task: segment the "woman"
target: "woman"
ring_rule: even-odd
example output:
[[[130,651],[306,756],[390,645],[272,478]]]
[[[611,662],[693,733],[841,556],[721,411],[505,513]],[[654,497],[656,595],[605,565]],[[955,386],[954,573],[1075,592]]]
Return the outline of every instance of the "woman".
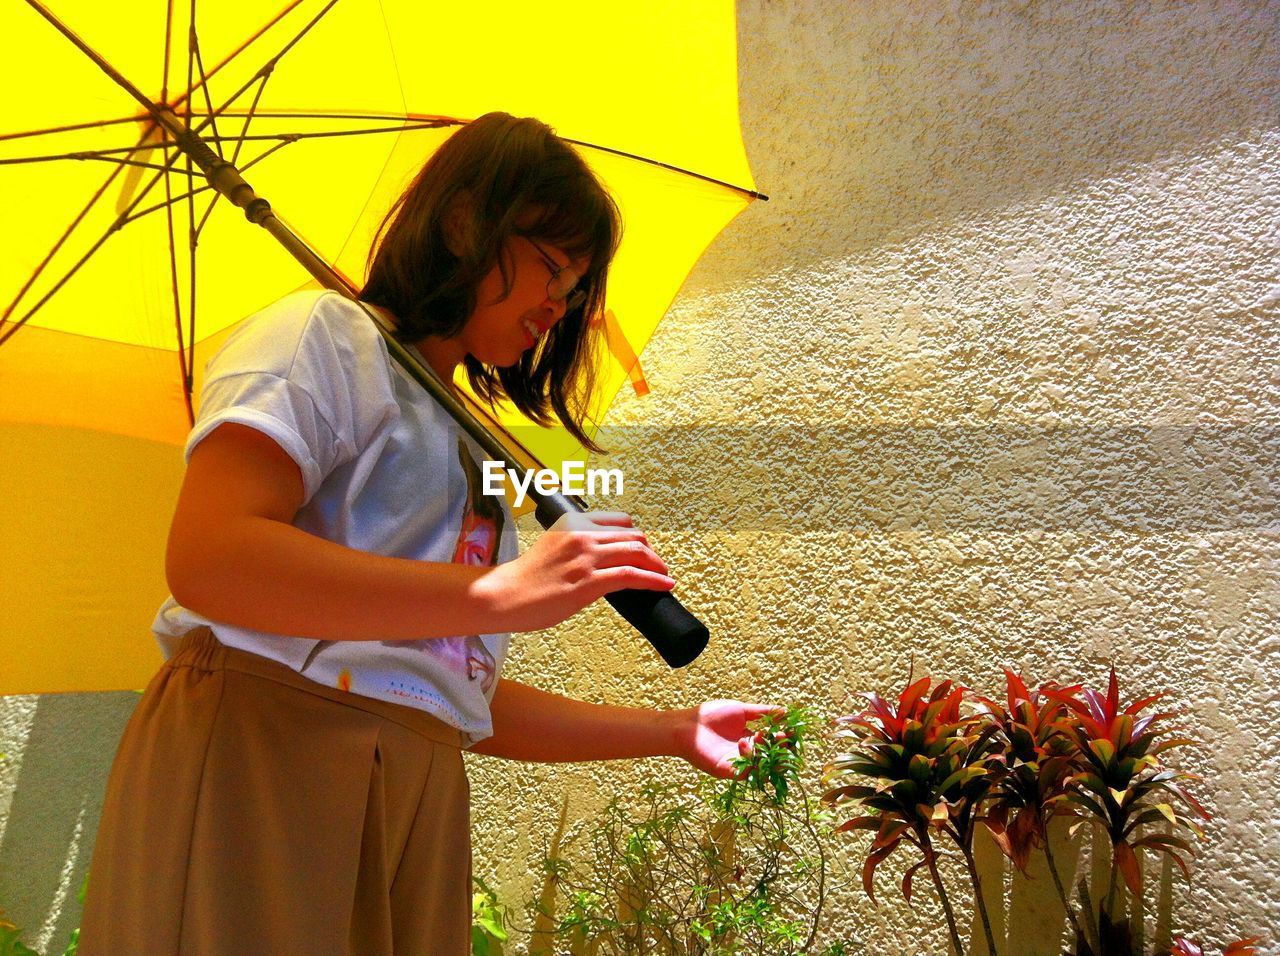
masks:
[[[167,658],[127,727],[110,777],[82,925],[80,953],[460,954],[469,951],[470,864],[467,784],[460,749],[521,760],[560,761],[674,755],[720,777],[749,746],[746,722],[774,708],[721,700],[669,713],[571,701],[500,677],[511,633],[554,626],[613,589],[674,587],[667,568],[626,514],[594,513],[559,524],[520,555],[506,502],[479,493],[478,450],[441,408],[389,360],[384,343],[359,308],[336,295],[308,292],[287,297],[243,325],[210,363],[169,542],[166,573],[173,593],[154,625]],[[435,153],[385,222],[362,295],[447,383],[460,363],[483,398],[508,398],[537,422],[560,421],[585,444],[580,411],[590,390],[591,318],[599,313],[620,228],[614,204],[579,157],[540,122],[491,113],[459,130]]]

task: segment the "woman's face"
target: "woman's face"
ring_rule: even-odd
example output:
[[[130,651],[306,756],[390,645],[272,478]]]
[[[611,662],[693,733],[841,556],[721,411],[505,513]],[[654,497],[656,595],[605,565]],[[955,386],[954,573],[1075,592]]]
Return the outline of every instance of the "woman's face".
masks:
[[[588,259],[572,260],[563,250],[551,243],[514,235],[509,246],[513,270],[510,293],[503,298],[504,280],[496,265],[482,281],[477,291],[477,306],[457,339],[466,352],[482,363],[500,367],[511,366],[565,315],[565,302],[552,300],[548,294],[548,284],[556,268],[569,267],[581,276],[588,269]]]

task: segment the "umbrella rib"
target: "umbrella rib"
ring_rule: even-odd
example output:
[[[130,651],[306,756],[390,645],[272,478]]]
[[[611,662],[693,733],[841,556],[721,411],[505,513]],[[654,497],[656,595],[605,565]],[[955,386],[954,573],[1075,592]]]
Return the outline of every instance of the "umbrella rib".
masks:
[[[193,77],[199,53],[196,25],[196,0],[190,0],[188,26],[187,94],[183,101],[182,119],[184,131],[191,131],[195,87]],[[195,241],[192,231],[194,220],[194,163],[189,151],[179,150],[185,161],[186,191],[188,222],[189,271],[189,286],[192,308],[194,308],[195,284]],[[192,414],[190,402],[190,385],[185,373],[185,356],[181,350],[180,313],[174,317],[179,324],[179,362],[184,374],[183,381],[184,401],[187,405],[188,419],[192,422]],[[207,103],[211,106],[209,102],[206,76],[201,69],[201,84],[204,88]],[[172,205],[166,206],[171,217]],[[218,154],[221,159],[221,147],[217,146]],[[213,118],[209,116],[208,121],[213,124]]]
[[[170,66],[173,18],[174,8],[174,0],[167,0],[166,11],[163,66],[161,99],[162,103],[168,99],[168,82]]]
[[[198,62],[200,70],[200,86],[203,90],[207,108],[211,110],[212,106],[208,91],[208,77],[204,70],[200,57],[198,36],[196,0],[190,0],[188,27],[188,57],[187,94],[184,101],[183,122],[185,129],[191,130],[192,108],[194,98],[193,71]],[[194,315],[197,277],[195,255],[197,241],[194,229],[195,220],[194,191],[195,182],[193,161],[191,155],[183,150],[185,162],[188,238],[189,319],[194,320]],[[195,423],[191,402],[192,381],[190,371],[183,348],[183,337],[181,327],[181,310],[175,305],[175,319],[177,326],[179,361],[182,376],[184,401],[190,423]],[[172,205],[168,205],[167,215],[172,218]],[[222,153],[220,144],[216,148],[221,159]],[[178,291],[175,287],[175,304]],[[216,133],[216,122],[212,127]],[[174,274],[176,283],[176,264]]]
[[[390,122],[403,123],[410,121],[433,122],[439,125],[464,125],[470,121],[454,117],[432,114],[422,114],[406,112],[386,112],[376,111],[354,112],[285,111],[269,110],[257,115],[265,117],[278,118],[367,120],[382,120]],[[223,113],[235,116],[235,111],[224,109]]]
[[[34,137],[114,125],[139,123],[140,119],[137,115],[107,120],[90,121],[40,129],[0,134],[0,141]]]
[[[175,243],[174,206],[171,183],[171,174],[176,154],[170,160],[165,172],[166,218],[168,224],[170,269],[178,363],[183,387],[183,398],[189,424],[195,423],[191,397],[193,382],[184,337]],[[197,27],[196,0],[190,0],[188,26],[187,93],[178,101],[184,105],[183,124],[188,131],[191,127],[193,82],[194,67],[199,66],[200,86],[204,93],[207,109],[213,109],[208,90],[208,77],[200,53]],[[187,222],[189,262],[188,266],[189,296],[188,316],[191,321],[191,333],[194,337],[194,317],[196,290],[196,237],[194,231],[193,165],[191,156],[181,151],[185,158],[185,172],[187,191]],[[221,146],[217,145],[218,153],[221,158]]]
[[[36,267],[0,317],[0,322],[7,322],[9,317],[75,230],[125,168],[122,163],[111,172],[81,210],[73,219],[42,260]],[[10,324],[10,328],[0,337],[0,346],[13,336],[53,293],[45,296],[22,318]],[[53,291],[56,292],[87,259],[92,250],[81,261],[75,264],[70,272],[60,280]],[[142,150],[151,131],[147,130],[131,151]],[[95,251],[105,240],[105,236],[94,247]],[[121,224],[118,219],[112,228],[119,228]]]
[[[253,100],[244,118],[239,137],[238,137],[231,161],[234,166],[237,162],[244,142],[244,138],[248,133],[249,125],[255,116],[258,105],[265,90],[265,86],[271,74],[264,74],[261,78]]]
[[[564,137],[565,141],[580,146],[634,160],[706,181],[746,195],[754,199],[768,201],[768,196],[757,191],[740,186],[700,173],[684,168],[617,149],[570,138]]]
[[[419,122],[383,127],[371,127],[363,129],[248,135],[242,134],[235,137],[205,136],[207,140],[218,144],[232,138],[238,142],[268,140],[291,142],[300,139],[336,137],[380,133],[398,133],[417,130],[440,128],[453,125],[463,125],[466,121],[449,118],[424,119]],[[574,139],[566,139],[574,145],[623,157],[702,180],[743,194],[755,199],[767,201],[769,197],[763,193],[684,168],[617,149]],[[31,157],[0,159],[0,165],[66,159],[80,159],[99,158],[111,153],[133,151],[135,147],[118,147],[109,150],[87,151]],[[299,113],[278,113],[256,114],[246,113],[246,119],[265,116],[277,118],[350,119],[383,118],[395,120],[395,114],[373,117],[347,114]],[[203,122],[196,130],[204,128]]]
[[[380,133],[396,133],[454,125],[452,120],[426,120],[422,122],[384,127],[370,127],[366,129],[228,136],[224,137],[204,136],[205,141],[223,143],[230,141],[268,141],[293,142],[302,139],[334,137]],[[104,160],[133,165],[148,165],[141,162],[113,159],[114,154],[137,152],[138,146],[103,149],[0,159],[0,165],[9,165],[66,160]],[[161,145],[173,145],[173,140],[167,140]],[[163,169],[152,163],[149,168]]]
[[[110,162],[122,166],[135,166],[154,169],[162,171],[168,167],[157,164],[115,156],[120,153],[131,154],[140,150],[140,146],[122,147],[92,151],[79,151],[60,154],[51,154],[40,156],[0,159],[0,166],[66,160],[89,161],[93,160]],[[166,140],[159,145],[165,146],[175,145],[173,140]]]
[[[172,190],[169,171],[165,172],[165,191],[167,199],[165,206],[169,240],[168,247],[173,305],[178,346],[177,352],[184,389],[184,396],[187,397],[188,413],[190,417],[189,384],[189,374],[184,346],[181,303],[179,293],[178,268],[177,270]]]
[[[30,288],[39,277],[79,224],[105,192],[112,182],[122,171],[123,167],[119,167],[112,172],[68,226],[41,262],[37,266],[0,318],[0,323],[8,323],[8,318]],[[11,324],[11,328],[0,336],[0,345],[7,341],[26,320],[29,316]]]
[[[195,24],[195,0],[192,0],[192,19],[190,28],[191,38],[190,42],[196,67],[200,75],[200,81],[198,85],[204,96],[210,127],[213,133],[214,148],[218,151],[219,158],[226,159],[222,152],[221,140],[216,123],[216,118],[209,90],[208,81],[209,77],[205,72],[198,34]]]
[[[81,151],[63,154],[20,158],[0,159],[0,166],[61,160],[94,161],[108,162],[121,167],[129,166],[163,171],[165,167],[154,163],[113,156],[117,153],[134,153],[140,150],[140,146],[94,151]]]
[[[257,107],[266,89],[266,83],[271,77],[271,69],[267,73],[262,73],[257,84],[257,92],[253,93],[253,101],[248,107],[239,135],[236,139],[236,147],[232,152],[232,165],[239,163],[239,156],[244,145],[244,140],[248,135],[248,124],[253,123],[253,118],[257,113]],[[197,235],[205,231],[205,224],[218,202],[221,193],[214,190],[214,197],[210,202],[196,230]],[[284,141],[266,151],[243,168],[247,169],[269,156],[288,141]],[[218,156],[224,155],[220,140],[218,146]],[[192,338],[195,338],[195,328],[192,328]],[[218,128],[214,127],[214,133],[218,132]],[[191,349],[195,349],[194,342]]]
[[[195,0],[192,0],[192,19],[191,32],[195,55],[201,76],[201,87],[203,91],[215,148],[219,157],[225,161],[222,138],[218,131],[208,84],[208,77],[205,73],[194,17]],[[198,224],[194,221],[194,198],[193,183],[188,181],[189,206],[192,216],[191,221],[193,228],[190,240],[192,247],[191,275],[192,280],[191,333],[194,340],[194,312],[195,304],[194,289],[196,265],[194,255],[194,247],[221,194],[216,189]],[[252,106],[241,132],[241,137],[237,138],[233,158],[230,163],[234,166],[242,144],[242,139],[252,115]],[[265,75],[254,100],[255,105],[265,84]],[[190,392],[190,379],[184,379],[187,383],[187,396],[189,404]],[[190,180],[191,167],[188,162],[188,175]]]
[[[269,62],[272,70],[274,65],[306,35],[336,4],[338,0],[331,0],[306,24],[302,28]],[[241,95],[237,93],[233,99]]]
[[[336,131],[332,133],[318,133],[296,134],[301,137],[350,135],[368,132],[385,132],[435,128],[453,125],[465,125],[469,120],[450,117],[429,117],[412,114],[372,113],[366,114],[302,112],[271,112],[264,115],[276,118],[314,119],[385,119],[391,121],[402,121],[410,118],[421,119],[420,123],[408,124],[393,128],[373,129],[353,131]],[[577,139],[564,138],[575,145],[637,161],[703,180],[746,195],[754,199],[768,201],[769,197],[763,193],[685,168],[629,152]]]
[[[112,234],[132,219],[129,214],[151,190],[165,173],[161,172],[152,178],[135,197],[128,208],[119,215],[86,253],[72,265],[50,290],[37,301],[25,315],[11,323],[9,328],[0,338],[0,346],[7,341],[51,298],[58,292],[105,242]],[[79,221],[83,218],[102,195],[110,183],[123,167],[118,167],[111,175],[86,206],[38,267],[6,311],[5,318],[12,312],[25,293],[48,264]],[[176,150],[167,162],[167,168],[172,166],[181,152]]]
[[[184,127],[191,130],[192,106],[193,99],[191,77],[193,66],[198,66],[200,75],[200,87],[203,92],[208,114],[207,120],[216,138],[218,132],[208,85],[208,77],[204,69],[199,43],[196,12],[197,0],[190,0],[188,73],[188,96],[184,113]],[[187,199],[189,300],[188,315],[191,326],[191,339],[194,340],[197,281],[196,251],[198,243],[195,209],[195,183],[193,159],[188,151],[182,150],[186,156]],[[183,392],[189,423],[194,425],[194,416],[191,399],[193,381],[188,363],[182,349],[182,334],[178,315],[180,366],[183,372]],[[220,159],[225,159],[219,140],[214,146]],[[217,199],[217,190],[210,204],[210,212]]]
[[[215,190],[211,200],[194,231],[194,238],[198,240],[208,219],[216,205],[221,194]],[[197,191],[193,190],[188,194],[193,198]]]
[[[453,124],[448,121],[430,121],[427,122],[386,127],[374,127],[352,130],[338,130],[314,132],[299,132],[276,134],[259,134],[240,137],[245,141],[272,141],[293,142],[306,139],[325,138],[335,138],[348,136],[384,133],[400,133],[408,131],[438,128]]]
[[[116,229],[112,226],[94,244],[68,271],[23,317],[13,322],[7,332],[0,339],[0,346],[8,341],[49,299],[53,297],[105,242]]]
[[[109,120],[93,121],[21,132],[0,134],[0,141],[79,130],[110,125],[139,122],[140,117],[133,116]],[[303,0],[292,0],[276,15],[229,54],[206,75],[206,82],[300,4]],[[169,41],[167,37],[165,52],[165,62],[164,91],[162,101],[167,100],[167,82],[169,63]],[[192,91],[189,89],[169,106],[174,107],[179,105],[189,97]],[[172,0],[169,0],[169,12],[167,16],[172,17]],[[166,27],[167,35],[171,25],[167,21]]]
[[[188,341],[192,351],[190,359],[194,362],[194,347],[197,277],[196,253],[198,242],[198,233],[195,222],[195,198],[191,188],[194,184],[194,180],[191,157],[187,155],[187,163],[188,195],[187,199],[188,215],[189,287],[188,319],[190,324],[190,333]],[[184,359],[181,364],[184,371],[184,397],[189,423],[194,425],[194,414],[192,406],[193,379],[190,362]],[[179,332],[179,352],[182,348],[182,336]]]
[[[211,78],[293,10],[302,3],[302,0],[292,0],[274,17],[265,24],[228,55],[207,74],[206,80]],[[175,108],[190,97],[194,90],[189,89],[170,105]]]
[[[189,28],[187,58],[187,96],[180,101],[184,107],[181,114],[183,118],[183,125],[186,130],[191,130],[192,104],[194,85],[194,51],[190,31],[194,29],[195,15],[195,0],[190,0],[189,9]],[[146,107],[150,110],[155,104],[150,104]],[[190,166],[188,162],[188,175],[190,175]]]
[[[252,78],[245,83],[225,101],[219,109],[212,111],[200,125],[195,128],[195,132],[199,133],[213,121],[213,116],[222,114],[238,99],[239,99],[260,76],[268,75],[273,72],[280,59],[294,47],[336,4],[338,0],[330,0],[294,37],[290,39],[280,51],[268,59]]]

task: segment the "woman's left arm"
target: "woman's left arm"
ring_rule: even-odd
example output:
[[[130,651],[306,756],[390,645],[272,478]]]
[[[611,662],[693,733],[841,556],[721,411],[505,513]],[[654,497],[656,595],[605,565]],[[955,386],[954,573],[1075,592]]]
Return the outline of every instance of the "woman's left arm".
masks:
[[[491,703],[494,734],[471,748],[473,752],[513,759],[538,762],[588,761],[668,755],[681,757],[708,774],[725,778],[733,776],[732,760],[750,751],[753,735],[746,728],[747,722],[769,713],[781,713],[784,708],[725,700],[713,700],[692,708],[664,711],[593,704],[553,694],[507,679],[500,679]]]

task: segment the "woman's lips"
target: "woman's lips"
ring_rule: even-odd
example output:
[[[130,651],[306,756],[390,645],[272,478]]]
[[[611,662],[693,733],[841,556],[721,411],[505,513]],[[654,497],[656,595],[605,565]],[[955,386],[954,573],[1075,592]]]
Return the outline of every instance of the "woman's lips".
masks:
[[[526,314],[521,321],[521,325],[529,339],[526,347],[532,347],[555,323],[554,319],[542,313]]]

